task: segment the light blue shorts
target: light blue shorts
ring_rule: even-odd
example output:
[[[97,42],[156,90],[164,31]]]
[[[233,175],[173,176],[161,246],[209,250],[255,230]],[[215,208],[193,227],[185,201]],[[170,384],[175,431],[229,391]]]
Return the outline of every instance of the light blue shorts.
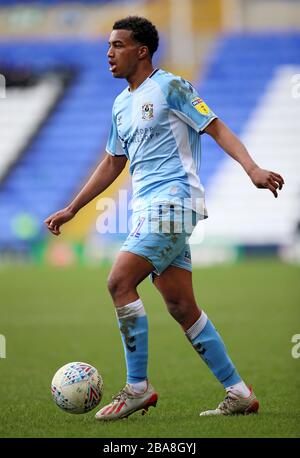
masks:
[[[127,251],[136,254],[145,258],[154,266],[153,273],[159,275],[170,265],[192,271],[191,258],[191,252],[188,240],[193,230],[200,218],[198,214],[192,210],[171,204],[159,204],[133,213],[132,220],[132,225],[133,229],[128,236],[120,251]]]

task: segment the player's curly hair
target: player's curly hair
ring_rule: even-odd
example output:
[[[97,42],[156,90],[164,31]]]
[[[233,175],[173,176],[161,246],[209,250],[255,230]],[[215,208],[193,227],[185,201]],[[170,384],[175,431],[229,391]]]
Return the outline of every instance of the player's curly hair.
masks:
[[[129,16],[115,22],[113,26],[113,30],[127,30],[132,31],[132,38],[137,42],[148,47],[151,58],[158,48],[159,41],[159,37],[158,32],[156,28],[150,21],[145,18],[137,16]]]

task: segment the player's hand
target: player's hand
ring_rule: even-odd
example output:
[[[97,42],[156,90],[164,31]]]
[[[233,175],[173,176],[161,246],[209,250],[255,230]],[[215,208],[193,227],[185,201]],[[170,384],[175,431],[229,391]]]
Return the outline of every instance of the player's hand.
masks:
[[[249,175],[252,181],[257,188],[262,188],[269,189],[277,199],[278,196],[277,189],[281,190],[284,184],[284,180],[280,174],[270,171],[266,170],[256,167]]]
[[[60,226],[69,221],[75,216],[75,213],[73,212],[67,207],[49,216],[44,222],[51,233],[57,236],[60,235]]]

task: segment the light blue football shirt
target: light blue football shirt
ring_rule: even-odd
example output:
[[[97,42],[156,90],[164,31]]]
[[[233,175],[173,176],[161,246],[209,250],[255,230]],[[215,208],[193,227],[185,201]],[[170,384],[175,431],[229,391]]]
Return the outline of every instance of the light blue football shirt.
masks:
[[[132,176],[133,198],[133,210],[143,209],[155,202],[179,202],[186,207],[194,210],[204,218],[207,216],[204,198],[204,190],[199,178],[199,173],[201,158],[201,147],[200,134],[216,116],[203,101],[193,86],[185,80],[161,69],[156,69],[137,89],[131,92],[128,87],[115,99],[112,112],[112,124],[106,150],[112,156],[125,155],[130,161],[130,172]]]

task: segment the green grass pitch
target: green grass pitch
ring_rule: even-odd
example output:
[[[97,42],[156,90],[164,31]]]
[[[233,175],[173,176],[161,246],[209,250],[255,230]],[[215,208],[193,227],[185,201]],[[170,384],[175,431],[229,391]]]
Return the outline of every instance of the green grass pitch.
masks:
[[[223,398],[223,390],[191,347],[178,325],[168,314],[161,298],[148,279],[140,286],[139,291],[148,313],[149,321],[149,377],[160,395],[157,407],[143,417],[139,412],[122,421],[104,424],[94,421],[95,410],[85,415],[72,415],[64,413],[51,401],[50,382],[55,371],[66,362],[84,361],[96,366],[104,378],[104,394],[101,407],[125,384],[125,369],[123,350],[114,312],[106,286],[109,268],[79,268],[61,269],[29,267],[8,267],[0,269],[1,296],[0,333],[6,337],[7,357],[0,360],[0,437],[141,437],[145,438],[238,437],[300,437],[300,359],[292,359],[292,336],[300,332],[299,300],[300,296],[300,268],[293,266],[285,265],[276,260],[252,260],[233,265],[194,269],[193,281],[199,305],[203,307],[223,337],[230,355],[243,378],[254,387],[261,404],[260,414],[245,417],[199,418],[199,410],[215,407]]]

